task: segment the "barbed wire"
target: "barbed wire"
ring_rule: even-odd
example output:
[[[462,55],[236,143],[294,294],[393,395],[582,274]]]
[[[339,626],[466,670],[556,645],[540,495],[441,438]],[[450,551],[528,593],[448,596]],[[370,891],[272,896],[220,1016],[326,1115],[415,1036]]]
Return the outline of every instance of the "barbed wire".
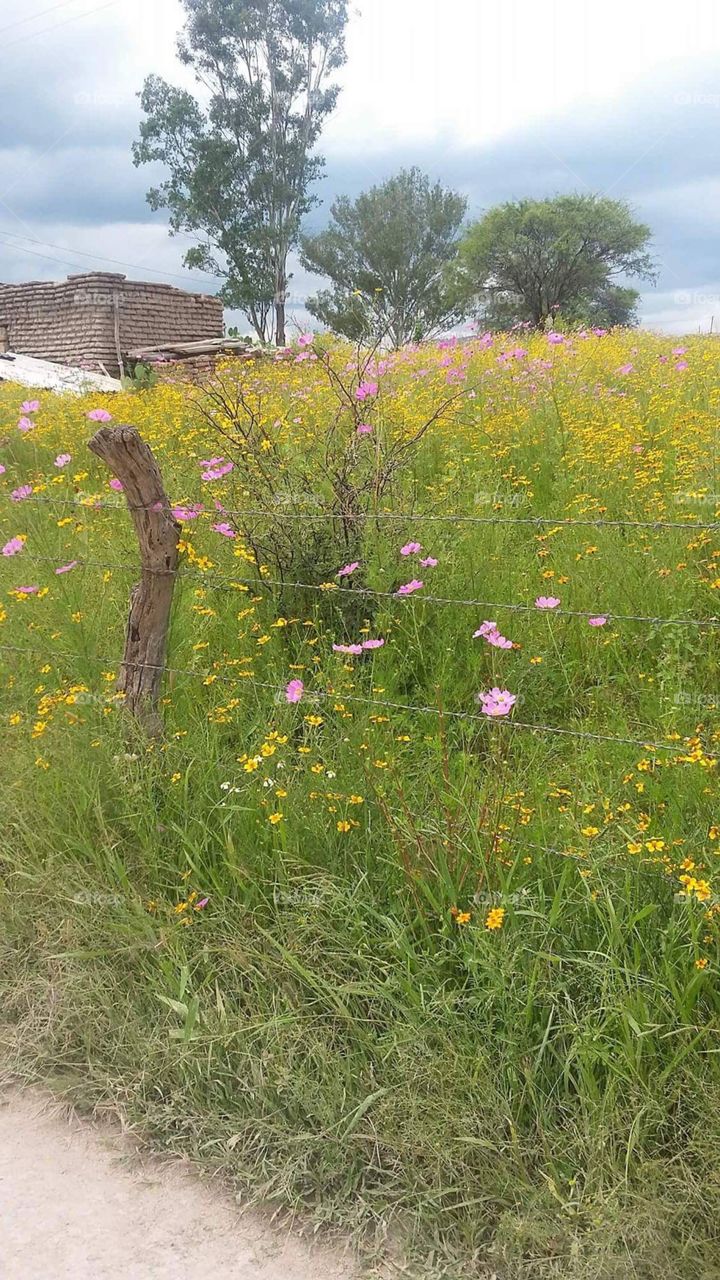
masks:
[[[442,719],[446,718],[476,723],[497,725],[503,728],[570,737],[578,739],[638,747],[645,751],[678,753],[678,746],[665,743],[654,743],[645,738],[632,738],[505,719],[498,719],[470,712],[445,710],[431,705],[399,703],[393,701],[330,691],[309,691],[303,693],[308,702],[331,699],[343,702],[351,702],[391,710],[434,715]],[[167,674],[201,679],[209,684],[218,682],[232,685],[266,689],[277,695],[286,695],[283,686],[256,680],[252,677],[222,675],[214,671],[200,671],[157,664],[126,661],[122,660],[120,666],[162,671]],[[22,646],[0,643],[0,651],[28,654],[37,653],[49,657],[86,661],[109,667],[117,666],[118,660],[94,654],[83,654],[76,651],[60,651],[38,646]]]
[[[200,510],[197,514],[211,516],[226,515],[256,518],[275,518],[317,521],[326,520],[394,521],[398,522],[409,521],[432,523],[487,525],[501,524],[543,527],[549,525],[563,527],[670,529],[678,529],[692,532],[696,530],[720,530],[720,520],[709,522],[694,522],[655,520],[651,521],[543,516],[512,517],[508,516],[478,516],[458,514],[439,515],[408,512],[347,513],[339,512],[292,512],[286,508],[294,504],[282,502],[273,509],[241,509],[229,508]],[[60,498],[29,495],[22,502],[43,503],[60,507],[78,507],[88,510],[121,510],[158,512],[162,509],[172,511],[195,505],[189,500],[171,503],[167,508],[159,503],[137,505],[91,498]],[[7,499],[11,496],[2,492],[1,497]]]
[[[343,587],[335,583],[317,584],[262,577],[243,577],[239,575],[219,575],[199,570],[146,568],[134,561],[78,560],[74,568],[96,568],[106,570],[131,570],[135,573],[146,573],[155,576],[171,576],[196,582],[213,589],[220,589],[228,585],[269,587],[317,592],[330,597],[337,593],[363,597],[398,600],[408,599],[397,591],[384,591],[361,587]],[[643,615],[631,615],[599,610],[540,609],[534,604],[522,604],[453,597],[444,597],[413,593],[413,598],[426,603],[501,611],[526,613],[554,617],[589,619],[602,616],[609,622],[631,622],[655,625],[671,625],[715,628],[720,625],[720,618],[714,615],[705,619]],[[47,563],[56,564],[59,557],[23,553],[23,563]]]

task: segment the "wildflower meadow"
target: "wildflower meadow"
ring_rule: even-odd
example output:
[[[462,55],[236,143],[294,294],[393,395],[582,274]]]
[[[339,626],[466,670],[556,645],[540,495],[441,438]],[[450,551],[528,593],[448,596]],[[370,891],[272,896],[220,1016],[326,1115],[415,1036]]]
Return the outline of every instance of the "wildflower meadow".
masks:
[[[78,1105],[119,1112],[156,1142],[222,1173],[243,1193],[355,1234],[368,1259],[401,1256],[424,1276],[583,1277],[718,1276],[720,813],[717,760],[720,741],[720,399],[717,340],[598,330],[452,338],[386,355],[304,335],[278,356],[227,364],[205,388],[169,382],[106,396],[75,397],[0,388],[0,706],[3,813],[0,855],[3,1056],[16,1078],[45,1082]],[[181,534],[162,702],[163,734],[146,736],[116,688],[139,553],[122,485],[86,447],[96,429],[129,423],[153,449]]]

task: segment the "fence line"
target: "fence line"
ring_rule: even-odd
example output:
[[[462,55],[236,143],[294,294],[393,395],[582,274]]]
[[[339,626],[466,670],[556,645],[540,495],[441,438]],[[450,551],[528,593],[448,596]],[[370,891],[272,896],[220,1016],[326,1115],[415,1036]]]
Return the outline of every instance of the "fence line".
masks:
[[[720,529],[720,521],[687,523],[682,521],[602,519],[595,520],[569,517],[537,516],[522,517],[454,515],[425,515],[419,512],[403,513],[380,512],[376,513],[356,513],[345,515],[341,512],[295,513],[286,509],[293,504],[280,503],[275,509],[236,509],[224,508],[220,510],[204,509],[197,514],[239,516],[256,518],[279,517],[287,519],[319,521],[348,519],[366,521],[384,520],[441,523],[464,523],[476,525],[497,524],[531,526],[587,527],[596,528],[611,527],[615,528],[678,529],[689,531]],[[29,495],[21,501],[41,503],[57,506],[79,507],[91,510],[135,510],[158,511],[158,504],[136,505],[90,498],[70,499]],[[171,510],[193,506],[192,501],[171,503]],[[2,497],[9,499],[9,495],[2,493]]]
[[[636,622],[655,625],[683,625],[697,627],[716,627],[720,625],[720,617],[713,615],[706,619],[684,618],[643,615],[626,615],[600,609],[585,611],[562,609],[540,610],[537,606],[450,597],[439,597],[427,594],[417,594],[417,599],[427,603],[493,610],[587,619],[598,616],[606,617],[609,622]],[[196,581],[215,589],[213,584],[218,583],[218,589],[227,585],[268,586],[319,592],[325,595],[339,593],[385,599],[404,599],[399,593],[360,587],[342,587],[335,583],[322,585],[260,577],[247,578],[236,575],[227,576],[188,570],[147,570],[143,570],[156,576],[169,576]],[[133,561],[78,560],[76,568],[96,568],[139,572],[139,565]],[[23,563],[57,563],[59,557],[23,554]]]
[[[646,739],[635,739],[505,719],[496,719],[475,713],[445,710],[431,705],[407,704],[349,694],[321,691],[307,691],[304,696],[310,702],[332,698],[344,702],[351,702],[393,710],[434,715],[442,719],[446,718],[487,724],[497,724],[501,727],[602,742],[638,747],[646,751],[678,753],[677,745],[654,743]],[[162,670],[171,675],[191,677],[212,683],[227,683],[236,687],[240,685],[270,690],[277,695],[285,695],[285,687],[247,677],[221,675],[214,671],[199,671],[147,663],[134,663],[123,661],[124,666],[138,666],[152,670]],[[45,647],[8,645],[1,643],[0,651],[28,654],[35,653],[55,658],[78,659],[110,667],[117,666],[117,660],[94,654],[83,654],[77,651],[59,651]]]

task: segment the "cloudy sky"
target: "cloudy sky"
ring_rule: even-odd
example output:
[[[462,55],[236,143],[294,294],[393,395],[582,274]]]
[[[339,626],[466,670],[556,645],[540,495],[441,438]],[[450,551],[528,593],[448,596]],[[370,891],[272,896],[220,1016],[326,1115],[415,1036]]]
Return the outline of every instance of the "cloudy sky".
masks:
[[[661,278],[643,294],[643,324],[681,334],[720,325],[720,4],[715,0],[503,0],[354,0],[339,107],[323,138],[328,173],[320,189],[324,204],[307,219],[309,228],[321,227],[334,194],[356,194],[404,165],[416,164],[467,194],[471,217],[502,200],[572,191],[604,192],[627,201],[652,228]],[[151,70],[182,83],[173,48],[182,20],[181,0],[0,0],[0,281],[61,278],[69,272],[97,267],[213,292],[214,280],[182,268],[189,237],[168,238],[163,214],[152,214],[143,198],[153,175],[133,167],[129,154],[140,114],[136,94]],[[302,301],[313,284],[298,270],[292,283],[296,318],[303,322]]]

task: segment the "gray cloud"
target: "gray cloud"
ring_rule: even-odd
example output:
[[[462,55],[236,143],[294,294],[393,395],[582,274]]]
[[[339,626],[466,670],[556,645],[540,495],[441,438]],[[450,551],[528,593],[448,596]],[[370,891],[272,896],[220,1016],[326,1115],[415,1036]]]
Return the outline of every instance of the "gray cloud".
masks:
[[[317,188],[323,204],[306,219],[309,230],[324,225],[334,195],[354,194],[413,163],[467,194],[471,218],[500,201],[572,190],[602,191],[630,202],[637,214],[652,226],[661,273],[657,291],[648,291],[643,302],[646,322],[676,329],[709,322],[720,269],[715,248],[720,238],[720,95],[715,68],[697,59],[669,64],[651,83],[642,83],[611,105],[590,100],[559,116],[541,119],[526,129],[482,145],[459,148],[446,138],[416,146],[394,142],[362,155],[333,151],[328,156],[326,177]],[[63,273],[62,267],[33,257],[43,246],[2,243],[9,231],[53,241],[52,227],[65,226],[69,244],[130,261],[126,230],[134,225],[162,238],[163,215],[150,212],[144,194],[159,174],[132,166],[130,148],[139,120],[134,69],[123,71],[123,51],[129,38],[119,23],[113,50],[98,41],[97,32],[70,30],[61,44],[35,49],[31,77],[26,64],[12,60],[0,86],[0,278]],[[162,259],[154,259],[164,270],[181,272],[182,240],[166,240]],[[116,239],[107,229],[117,224]],[[303,292],[314,286],[303,279]]]

